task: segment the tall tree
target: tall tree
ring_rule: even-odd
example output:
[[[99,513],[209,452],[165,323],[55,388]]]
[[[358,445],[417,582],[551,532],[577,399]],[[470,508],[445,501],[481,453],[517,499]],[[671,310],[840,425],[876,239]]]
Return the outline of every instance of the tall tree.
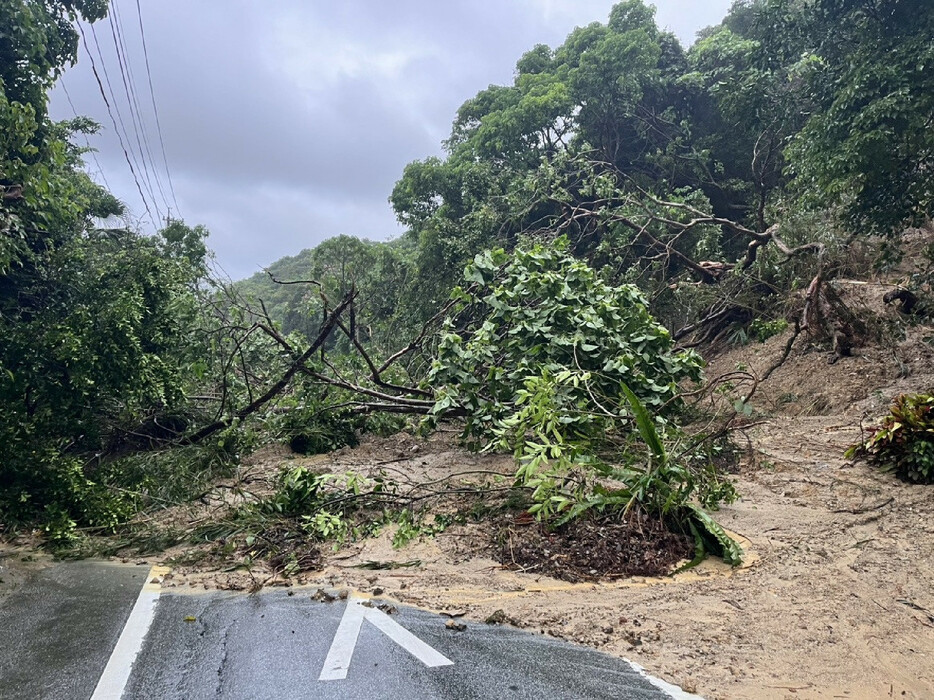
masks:
[[[920,224],[934,216],[934,47],[934,5],[923,0],[821,0],[808,9],[812,17],[805,90],[814,106],[805,125],[793,140],[788,151],[790,171],[794,174],[796,188],[810,204],[840,208],[853,231],[898,232],[907,224]]]
[[[122,204],[85,174],[80,150],[70,142],[76,132],[91,132],[98,127],[84,118],[56,124],[46,116],[47,92],[65,66],[75,60],[78,36],[74,21],[102,19],[109,5],[105,0],[0,0],[0,431],[0,517],[29,518],[45,512],[45,519],[106,523],[114,518],[113,501],[95,482],[95,457],[109,451],[151,415],[175,410],[185,401],[185,368],[192,364],[190,337],[195,287],[204,270],[204,230],[171,221],[162,237],[149,237],[127,229],[103,228],[99,222],[123,211]]]

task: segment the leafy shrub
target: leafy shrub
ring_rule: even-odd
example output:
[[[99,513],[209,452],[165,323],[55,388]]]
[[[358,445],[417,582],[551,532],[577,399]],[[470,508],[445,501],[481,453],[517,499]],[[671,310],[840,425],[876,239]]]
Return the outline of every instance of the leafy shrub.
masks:
[[[549,247],[537,246],[508,255],[501,249],[479,254],[465,272],[466,288],[456,288],[453,295],[461,304],[446,321],[435,359],[425,383],[436,391],[435,416],[459,411],[467,418],[466,435],[485,443],[495,439],[517,447],[530,422],[547,415],[554,418],[544,429],[563,441],[600,439],[618,423],[622,383],[627,384],[640,400],[658,412],[669,413],[678,406],[678,381],[699,378],[702,361],[694,352],[674,352],[670,332],[650,316],[644,296],[632,285],[613,286],[600,279],[596,271],[568,253],[568,241],[562,237]]]
[[[675,352],[669,332],[650,315],[640,292],[631,285],[611,286],[600,279],[594,269],[568,255],[566,241],[561,239],[552,247],[516,251],[512,258],[497,250],[479,255],[464,274],[471,286],[454,291],[462,305],[447,322],[427,382],[436,392],[435,416],[453,412],[466,418],[466,435],[483,446],[512,450],[518,464],[517,481],[532,490],[530,514],[557,526],[590,512],[627,511],[634,506],[667,520],[672,527],[694,536],[699,558],[711,551],[737,565],[742,552],[720,527],[695,504],[695,499],[709,506],[736,496],[730,487],[681,460],[668,458],[662,433],[678,434],[668,421],[680,407],[679,381],[699,378],[701,361],[694,352]],[[634,447],[638,437],[650,448],[647,460],[642,446]],[[607,455],[624,466],[610,465],[602,458]]]
[[[199,495],[216,478],[229,476],[243,455],[256,448],[257,435],[239,424],[201,443],[182,446],[171,446],[163,449],[129,454],[102,465],[96,477],[99,482],[115,492],[134,496],[136,509],[144,509],[155,504],[164,505],[185,502]]]
[[[847,458],[867,456],[884,471],[891,472],[903,480],[918,483],[934,483],[934,394],[904,394],[895,398],[888,415],[883,418],[881,425],[872,429],[869,438],[850,447],[845,454]]]
[[[628,510],[637,505],[652,515],[664,518],[673,530],[686,532],[694,538],[696,557],[688,566],[698,563],[709,553],[721,556],[726,563],[736,566],[742,562],[742,549],[701,506],[716,509],[721,501],[732,502],[738,497],[731,484],[692,469],[684,462],[671,456],[653,418],[635,395],[623,386],[639,436],[647,449],[647,457],[640,465],[614,468],[607,465],[601,471],[615,481],[624,484],[619,488],[608,488],[598,484],[588,494],[579,493],[572,497],[558,493],[550,496],[549,501],[565,511],[556,522],[565,523],[591,510],[602,512],[614,509]]]
[[[276,491],[268,497],[241,509],[235,517],[247,524],[257,525],[256,518],[260,517],[260,523],[265,523],[268,517],[298,520],[300,531],[316,540],[341,539],[348,535],[353,535],[378,527],[378,522],[368,517],[365,522],[355,522],[352,514],[364,508],[367,501],[379,501],[385,485],[382,479],[365,480],[354,474],[341,475],[315,472],[304,466],[283,469],[279,474]]]
[[[273,428],[273,432],[288,441],[291,449],[299,454],[322,454],[347,446],[355,447],[358,443],[357,434],[363,424],[363,419],[333,406],[340,401],[328,396],[325,389],[312,383],[301,383],[297,390],[283,405],[284,410],[277,418]]]
[[[301,454],[324,454],[345,446],[355,447],[358,443],[357,430],[360,419],[344,412],[323,410],[299,423],[295,420],[289,421],[297,424],[289,436],[289,446],[295,452]]]
[[[356,397],[350,391],[333,387],[325,387],[310,380],[303,380],[281,405],[281,410],[269,423],[270,433],[287,441],[294,452],[301,454],[324,454],[347,446],[354,447],[358,445],[360,434],[369,433],[384,437],[398,433],[405,428],[405,418],[397,415],[378,413],[361,415],[345,407]],[[354,358],[345,354],[334,359],[350,375],[356,369],[349,364]]]
[[[261,509],[271,514],[277,514],[289,517],[312,514],[316,512],[321,506],[322,501],[326,498],[325,487],[334,477],[330,474],[313,472],[306,467],[298,467],[290,469],[285,469],[279,474],[277,489],[271,497],[261,502]]]
[[[756,319],[749,325],[749,335],[760,342],[764,342],[772,337],[780,334],[788,328],[788,321],[782,318],[769,321],[761,319]]]
[[[71,542],[79,524],[105,528],[111,528],[131,517],[135,511],[133,498],[122,492],[110,490],[96,480],[89,477],[83,460],[62,453],[56,445],[41,445],[25,443],[22,452],[8,451],[9,456],[0,448],[0,457],[7,457],[4,468],[0,470],[0,522],[11,524],[39,524],[48,542],[56,546]]]
[[[198,267],[157,238],[116,230],[87,230],[79,235],[71,230],[68,240],[0,275],[0,483],[0,519],[49,525],[58,532],[69,519],[82,526],[102,526],[128,517],[123,498],[101,487],[97,468],[111,456],[149,443],[146,433],[152,417],[184,415],[195,315],[196,301],[192,286]]]

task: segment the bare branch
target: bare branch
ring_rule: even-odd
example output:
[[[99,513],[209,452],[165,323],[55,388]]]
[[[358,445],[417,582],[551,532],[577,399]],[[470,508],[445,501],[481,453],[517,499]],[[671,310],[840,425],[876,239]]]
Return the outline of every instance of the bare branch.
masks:
[[[321,283],[316,280],[295,280],[285,281],[277,279],[269,269],[264,270],[273,283],[280,285],[287,285],[310,284],[314,285],[320,288],[322,287]]]
[[[272,385],[265,393],[231,416],[216,421],[202,428],[195,433],[180,440],[179,444],[187,445],[196,443],[232,425],[236,420],[240,420],[250,415],[276,397],[282,393],[289,384],[294,375],[302,369],[307,361],[323,344],[332,333],[340,316],[351,303],[355,295],[355,291],[350,291],[331,313],[322,325],[316,338],[306,351],[297,358],[279,380]]]

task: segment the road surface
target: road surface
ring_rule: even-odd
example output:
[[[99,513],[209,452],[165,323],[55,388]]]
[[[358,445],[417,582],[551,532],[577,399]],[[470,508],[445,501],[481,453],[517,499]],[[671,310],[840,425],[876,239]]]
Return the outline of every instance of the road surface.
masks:
[[[254,594],[217,592],[180,592],[158,586],[160,570],[147,567],[95,562],[58,563],[35,571],[0,603],[0,700],[137,700],[275,699],[428,700],[512,699],[665,700],[695,697],[645,675],[623,660],[586,648],[512,628],[457,621],[452,629],[447,618],[426,611],[354,595],[328,602],[315,598],[315,588],[270,589]]]

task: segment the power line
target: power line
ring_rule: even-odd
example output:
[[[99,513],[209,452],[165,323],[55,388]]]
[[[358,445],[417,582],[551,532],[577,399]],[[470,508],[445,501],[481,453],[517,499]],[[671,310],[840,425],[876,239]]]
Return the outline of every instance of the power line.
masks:
[[[109,15],[109,24],[129,110],[139,151],[140,159],[144,166],[144,173],[149,183],[150,192],[154,193],[152,189],[152,183],[149,179],[151,173],[166,211],[171,209],[162,186],[158,171],[155,166],[142,113],[140,109],[131,67],[122,36],[118,11],[116,2],[112,2],[111,7],[112,11]],[[147,155],[149,165],[147,166]]]
[[[149,89],[157,130],[159,140],[162,153],[163,161],[172,199],[177,211],[180,211],[176,198],[172,178],[170,172],[164,144],[164,140],[158,111],[154,94],[149,58],[139,0],[136,0],[137,16],[138,15],[140,35],[142,43]]]
[[[106,83],[109,90],[116,114],[129,148],[129,152],[142,174],[145,185],[160,222],[162,218],[162,214],[154,191],[146,162],[140,145],[140,152],[138,161],[136,154],[133,149],[128,130],[122,116],[119,103],[112,85],[106,63],[96,32],[95,25],[89,24],[91,33],[99,58]],[[137,143],[141,142],[128,95],[127,99]],[[156,221],[152,221],[154,225],[158,225]]]
[[[81,22],[76,22],[80,33],[85,50],[90,60],[92,71],[98,85],[100,93],[102,97],[118,138],[121,147],[135,183],[143,204],[152,222],[155,223],[154,219],[147,200],[142,188],[131,158],[120,132],[109,101],[92,54],[89,49],[85,33]]]

